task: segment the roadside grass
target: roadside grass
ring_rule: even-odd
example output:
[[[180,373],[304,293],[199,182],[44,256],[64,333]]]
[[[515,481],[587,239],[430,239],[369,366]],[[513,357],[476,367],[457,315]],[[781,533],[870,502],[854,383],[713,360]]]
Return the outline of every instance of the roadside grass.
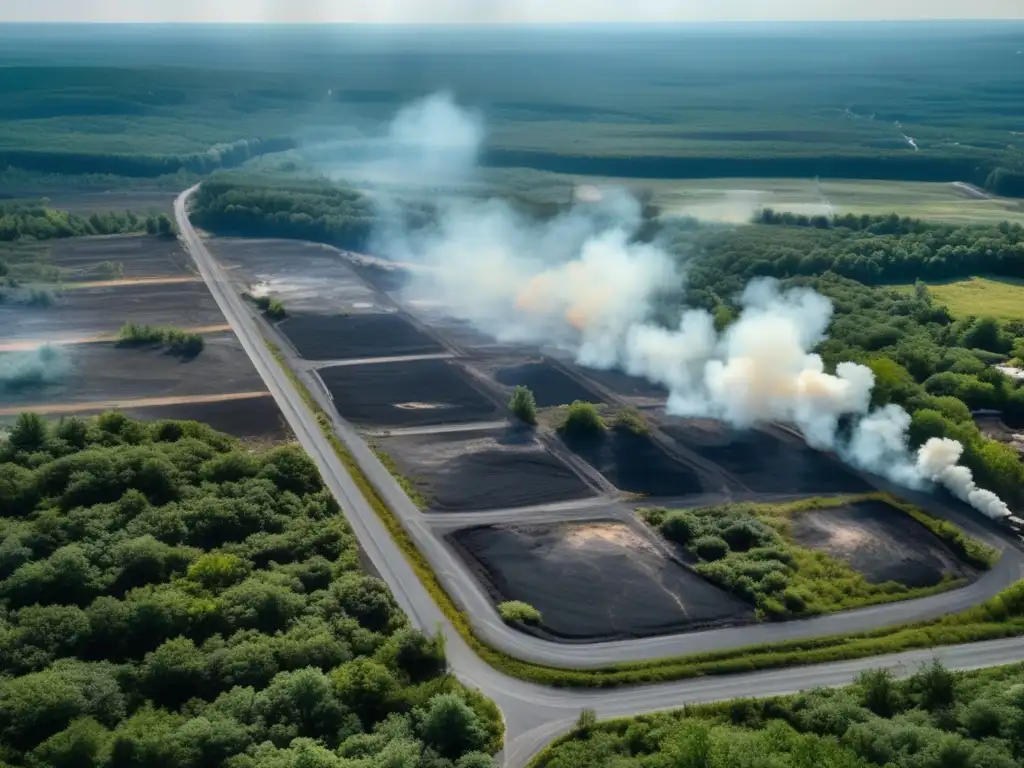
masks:
[[[953,315],[958,317],[977,316],[989,316],[1006,321],[1017,321],[1024,320],[1024,280],[1014,280],[1014,278],[975,276],[966,279],[928,284],[929,290],[936,299],[947,307]],[[885,287],[907,292],[913,291],[913,285],[898,285]]]
[[[986,602],[965,611],[929,621],[859,633],[798,640],[721,651],[578,670],[558,668],[519,660],[489,646],[476,636],[469,621],[441,585],[425,557],[332,429],[331,420],[288,364],[281,350],[268,340],[264,341],[306,404],[316,414],[318,423],[347,471],[395,541],[425,588],[466,643],[485,662],[507,676],[555,687],[576,688],[602,688],[657,683],[720,674],[731,674],[868,657],[916,649],[1011,637],[1024,634],[1024,581],[1018,583]]]
[[[872,584],[864,574],[837,558],[799,545],[792,535],[793,516],[863,502],[881,502],[893,507],[894,514],[906,513],[950,546],[962,560],[977,568],[988,569],[999,556],[994,550],[964,535],[960,530],[884,493],[869,494],[808,499],[782,504],[739,503],[689,510],[644,509],[640,515],[669,541],[682,547],[697,560],[693,569],[712,582],[754,606],[760,619],[800,618],[927,596],[962,586],[966,580],[947,575],[939,583],[926,587],[912,587],[893,581]]]

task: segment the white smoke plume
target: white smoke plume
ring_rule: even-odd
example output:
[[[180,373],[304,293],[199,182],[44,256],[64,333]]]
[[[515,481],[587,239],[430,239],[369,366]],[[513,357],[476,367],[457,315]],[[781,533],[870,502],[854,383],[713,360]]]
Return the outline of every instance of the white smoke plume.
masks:
[[[661,248],[634,239],[642,220],[640,203],[621,190],[604,188],[577,195],[573,209],[546,222],[528,220],[502,201],[432,200],[440,210],[438,225],[427,233],[408,234],[396,223],[383,236],[393,258],[417,264],[408,298],[442,303],[450,315],[467,321],[500,340],[557,346],[573,351],[579,364],[599,368],[618,368],[669,388],[668,411],[676,415],[713,417],[743,428],[774,421],[795,425],[814,448],[833,450],[851,464],[913,488],[938,483],[991,518],[1010,513],[996,495],[975,486],[969,470],[958,464],[963,447],[955,441],[929,441],[915,458],[908,448],[909,415],[896,405],[870,411],[874,374],[867,366],[842,362],[832,374],[813,350],[824,338],[833,313],[830,300],[806,288],[780,292],[777,282],[763,278],[750,283],[740,298],[741,314],[723,333],[717,332],[711,315],[701,310],[686,310],[676,328],[665,328],[651,321],[653,301],[662,290],[679,291],[684,280],[672,258]],[[435,132],[458,138],[457,147],[477,136],[478,118],[464,115],[450,99],[431,100],[413,105],[398,116],[391,133],[427,155],[425,165],[441,162],[451,149]],[[843,418],[854,421],[851,437],[838,428]]]

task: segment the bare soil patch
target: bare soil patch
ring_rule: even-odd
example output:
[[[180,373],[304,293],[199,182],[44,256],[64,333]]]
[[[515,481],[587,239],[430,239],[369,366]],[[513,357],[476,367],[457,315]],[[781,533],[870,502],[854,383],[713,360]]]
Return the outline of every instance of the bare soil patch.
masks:
[[[348,315],[331,315],[302,313],[292,315],[279,324],[279,328],[289,339],[302,357],[312,360],[336,360],[443,353],[445,347],[400,315],[389,313],[359,313]]]
[[[65,336],[83,337],[117,332],[127,320],[142,324],[187,327],[221,324],[225,319],[203,283],[179,284],[139,284],[114,287],[81,289],[64,292],[50,307],[37,307],[0,303],[0,332],[4,340],[31,339]]]
[[[456,364],[445,360],[422,360],[402,363],[378,363],[322,369],[319,374],[332,397],[336,408],[342,416],[358,425],[396,428],[494,420],[505,412],[472,383],[472,379]]]
[[[639,637],[752,620],[753,610],[680,564],[650,540],[620,522],[542,526],[488,526],[464,529],[447,538],[475,571],[496,604],[505,600],[521,600],[537,608],[543,616],[539,634],[572,643]]]
[[[139,277],[172,275],[185,276],[194,274],[193,264],[176,239],[163,239],[147,235],[131,235],[127,236],[87,237],[52,241],[49,245],[46,261],[70,273],[67,279],[72,280],[79,276],[86,280],[89,274],[95,274],[98,266],[106,261],[121,263],[125,277]]]
[[[394,437],[378,440],[378,446],[394,459],[402,474],[411,480],[429,501],[429,510],[443,512],[457,512],[539,505],[587,497],[593,492],[570,468],[545,449],[528,430],[510,428],[501,430],[488,430]]]
[[[683,447],[716,464],[729,474],[745,489],[755,493],[788,494],[822,494],[861,493],[873,490],[866,482],[828,455],[813,449],[797,437],[761,429],[739,430],[712,420],[688,420],[665,417],[660,429]]]
[[[631,376],[619,370],[601,370],[579,367],[579,372],[612,392],[626,399],[647,401],[654,400],[662,401],[667,398],[668,392],[665,388],[640,377]]]
[[[57,365],[40,378],[0,383],[0,407],[18,407],[38,403],[58,402],[72,404],[124,398],[178,397],[259,390],[264,389],[263,382],[234,334],[229,332],[206,336],[204,352],[188,361],[155,348],[137,347],[118,347],[111,342],[67,346],[55,351]],[[11,369],[19,359],[18,353],[0,353],[0,370]]]
[[[173,204],[178,192],[159,189],[132,189],[128,190],[111,190],[94,192],[70,191],[51,191],[26,194],[27,197],[48,197],[50,207],[85,215],[95,212],[122,211],[129,210],[139,214],[147,214],[151,212],[164,212],[169,215],[173,213]]]
[[[822,552],[844,561],[863,574],[868,581],[875,584],[893,581],[915,588],[929,587],[940,583],[944,576],[967,577],[976,575],[975,570],[961,562],[942,540],[910,516],[881,501],[866,501],[846,506],[797,514],[792,519],[792,536],[799,545]]]
[[[494,371],[493,376],[498,383],[510,389],[520,386],[525,386],[533,392],[538,406],[543,408],[570,404],[578,400],[595,403],[603,403],[602,398],[584,385],[548,362],[540,360],[516,364],[512,361],[506,361]]]
[[[717,486],[692,467],[670,455],[648,435],[637,435],[627,430],[614,428],[594,437],[563,436],[563,442],[568,448],[592,466],[611,483],[622,491],[654,497],[674,497],[705,493],[718,490]]]
[[[208,248],[228,269],[228,273],[240,290],[258,286],[283,302],[290,314],[325,312],[327,308],[346,311],[357,311],[386,306],[386,298],[365,283],[346,261],[340,252],[328,246],[291,240],[214,238],[207,241]]]

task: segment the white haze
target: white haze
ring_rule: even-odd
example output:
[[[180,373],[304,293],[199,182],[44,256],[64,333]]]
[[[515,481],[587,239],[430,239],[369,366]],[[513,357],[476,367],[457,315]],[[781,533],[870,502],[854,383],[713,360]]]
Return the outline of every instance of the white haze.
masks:
[[[870,410],[874,376],[870,368],[847,361],[830,374],[813,348],[824,339],[833,312],[830,300],[808,289],[781,291],[774,280],[751,281],[740,298],[741,314],[722,334],[716,331],[712,316],[702,310],[685,310],[677,327],[668,329],[651,322],[652,302],[660,291],[680,289],[684,277],[665,250],[632,239],[641,223],[640,203],[619,189],[588,189],[571,210],[546,223],[526,219],[502,201],[433,200],[440,209],[439,225],[427,234],[406,232],[396,223],[380,235],[393,258],[417,264],[408,298],[442,303],[450,315],[470,322],[499,340],[554,345],[571,350],[582,365],[598,368],[618,368],[669,388],[668,411],[675,415],[712,417],[742,428],[775,421],[794,424],[814,448],[834,451],[852,465],[916,489],[938,483],[992,519],[1011,514],[997,496],[976,486],[969,470],[958,463],[964,448],[953,440],[930,439],[914,456],[908,446],[909,414],[896,405]],[[479,119],[460,110],[448,96],[434,96],[403,109],[390,131],[403,154],[415,146],[425,155],[416,162],[422,167],[475,158],[482,138]],[[845,433],[838,428],[842,418],[853,420],[852,430]]]

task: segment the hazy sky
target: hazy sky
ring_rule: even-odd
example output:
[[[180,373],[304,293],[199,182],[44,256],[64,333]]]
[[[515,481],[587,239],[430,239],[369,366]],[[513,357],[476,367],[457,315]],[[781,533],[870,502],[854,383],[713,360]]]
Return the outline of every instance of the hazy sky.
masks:
[[[821,20],[927,19],[931,18],[1024,19],[1024,0],[0,0],[0,21],[145,21],[400,22],[471,23],[610,21]]]

